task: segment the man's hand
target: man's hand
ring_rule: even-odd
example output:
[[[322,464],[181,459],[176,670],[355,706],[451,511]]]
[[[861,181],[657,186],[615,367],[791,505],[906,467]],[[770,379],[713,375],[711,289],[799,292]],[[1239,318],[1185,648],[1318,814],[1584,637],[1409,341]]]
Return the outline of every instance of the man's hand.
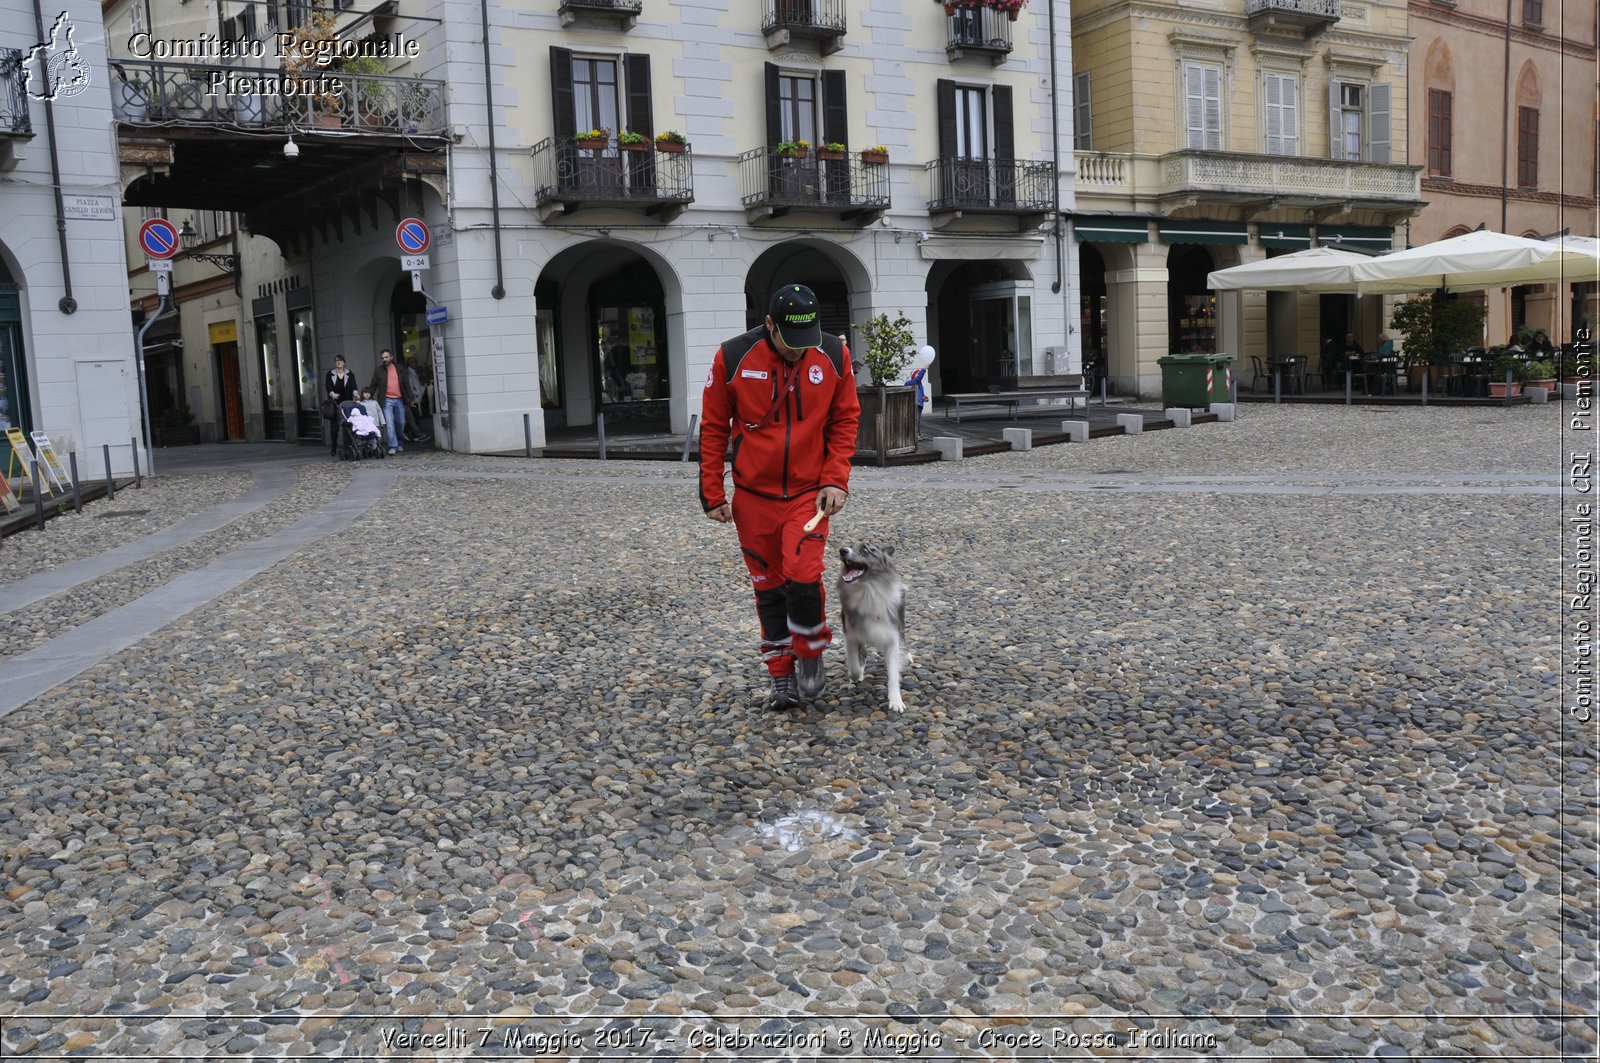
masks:
[[[836,487],[824,486],[818,491],[817,502],[818,510],[828,517],[835,515],[844,507],[848,496],[844,491]]]
[[[706,511],[706,517],[711,520],[721,523],[728,523],[732,521],[731,503],[724,503]]]

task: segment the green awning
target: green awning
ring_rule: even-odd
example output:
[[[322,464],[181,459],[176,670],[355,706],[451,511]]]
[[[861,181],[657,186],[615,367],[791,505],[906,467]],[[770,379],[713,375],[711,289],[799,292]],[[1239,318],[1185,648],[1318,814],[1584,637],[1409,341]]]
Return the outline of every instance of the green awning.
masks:
[[[1323,246],[1336,247],[1345,246],[1353,250],[1375,251],[1392,249],[1393,230],[1389,228],[1366,226],[1344,226],[1320,225],[1316,229],[1318,242]]]
[[[1244,245],[1249,241],[1246,225],[1242,222],[1217,222],[1190,220],[1167,220],[1159,223],[1161,241],[1168,244]]]
[[[1081,242],[1140,244],[1148,241],[1148,220],[1142,218],[1120,217],[1080,217],[1073,218],[1073,228],[1076,239]]]
[[[1282,223],[1272,223],[1258,223],[1257,228],[1259,244],[1264,248],[1296,251],[1308,249],[1311,241],[1310,226],[1306,224]]]

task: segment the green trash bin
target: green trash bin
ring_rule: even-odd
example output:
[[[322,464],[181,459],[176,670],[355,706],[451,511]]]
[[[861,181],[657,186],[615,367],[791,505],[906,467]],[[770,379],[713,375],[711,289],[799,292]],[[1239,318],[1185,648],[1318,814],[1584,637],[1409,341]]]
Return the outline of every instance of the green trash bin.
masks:
[[[1162,368],[1163,402],[1167,407],[1194,408],[1231,401],[1231,355],[1223,353],[1191,353],[1187,354],[1173,354],[1157,359]]]

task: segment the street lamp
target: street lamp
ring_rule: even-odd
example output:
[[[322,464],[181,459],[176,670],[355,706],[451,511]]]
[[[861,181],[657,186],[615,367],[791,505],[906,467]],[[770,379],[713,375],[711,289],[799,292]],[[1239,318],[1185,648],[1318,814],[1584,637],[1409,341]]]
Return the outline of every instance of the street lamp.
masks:
[[[238,274],[238,254],[220,254],[188,252],[187,258],[210,264],[227,274]],[[186,247],[194,243],[197,236],[191,218],[185,220],[179,233],[182,244]]]

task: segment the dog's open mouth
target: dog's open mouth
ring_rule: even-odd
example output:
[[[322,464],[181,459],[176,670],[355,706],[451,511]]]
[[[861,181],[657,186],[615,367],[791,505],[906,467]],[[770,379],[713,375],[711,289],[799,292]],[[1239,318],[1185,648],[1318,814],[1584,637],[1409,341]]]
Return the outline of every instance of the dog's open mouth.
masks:
[[[843,565],[842,581],[847,583],[856,580],[865,574],[868,570],[866,566],[850,561],[845,561]]]

